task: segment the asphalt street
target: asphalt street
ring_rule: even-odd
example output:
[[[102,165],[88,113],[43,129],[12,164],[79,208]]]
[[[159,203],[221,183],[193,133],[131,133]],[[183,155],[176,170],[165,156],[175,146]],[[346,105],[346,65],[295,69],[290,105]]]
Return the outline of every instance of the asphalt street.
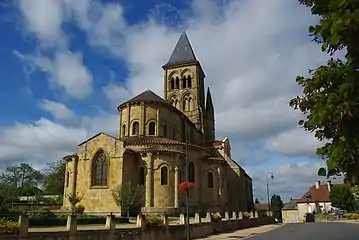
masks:
[[[262,234],[247,238],[249,240],[313,240],[344,240],[359,239],[359,223],[304,223],[302,224],[287,224],[283,226],[268,232]],[[241,239],[235,236],[229,236],[228,239]]]

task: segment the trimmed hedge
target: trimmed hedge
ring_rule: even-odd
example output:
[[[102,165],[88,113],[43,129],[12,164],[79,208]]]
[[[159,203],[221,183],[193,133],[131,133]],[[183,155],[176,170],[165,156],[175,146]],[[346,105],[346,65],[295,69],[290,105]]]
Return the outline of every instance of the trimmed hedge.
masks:
[[[62,226],[66,225],[67,221],[67,216],[65,215],[60,215],[56,216],[56,215],[53,217],[44,218],[40,217],[30,217],[29,222],[29,226],[31,227],[52,226]],[[102,216],[86,215],[78,215],[77,218],[77,224],[80,225],[102,224],[105,224],[106,220],[106,217]],[[12,214],[7,214],[3,215],[0,215],[0,218],[3,218],[10,221],[18,221],[18,215]],[[125,217],[116,217],[116,223],[119,224],[126,223],[130,223],[129,218]]]

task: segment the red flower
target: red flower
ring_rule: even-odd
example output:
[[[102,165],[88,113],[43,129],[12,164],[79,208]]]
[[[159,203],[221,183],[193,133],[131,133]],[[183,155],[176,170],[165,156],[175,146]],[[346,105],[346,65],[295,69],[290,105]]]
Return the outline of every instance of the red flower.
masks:
[[[181,184],[180,182],[179,189],[181,191],[187,191],[193,187],[195,185],[191,182],[182,182]]]

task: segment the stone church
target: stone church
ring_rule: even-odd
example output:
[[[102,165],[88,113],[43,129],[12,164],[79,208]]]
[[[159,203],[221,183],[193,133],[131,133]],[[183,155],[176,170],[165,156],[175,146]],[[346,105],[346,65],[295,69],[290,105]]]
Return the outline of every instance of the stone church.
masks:
[[[179,184],[185,180],[185,160],[188,156],[188,180],[194,183],[194,187],[190,193],[190,212],[219,211],[240,211],[253,209],[252,180],[245,171],[231,157],[231,146],[228,138],[221,140],[215,140],[215,117],[214,106],[209,88],[205,91],[205,73],[200,63],[196,58],[186,33],[183,31],[167,63],[163,66],[164,72],[164,99],[150,90],[145,91],[118,106],[119,118],[119,136],[112,136],[101,132],[79,144],[76,154],[64,157],[66,164],[64,199],[63,208],[70,206],[67,195],[75,193],[83,198],[80,203],[85,207],[85,212],[102,214],[121,211],[113,199],[112,190],[123,183],[130,182],[132,186],[143,186],[144,192],[142,206],[142,212],[166,212],[172,214],[177,214],[182,211],[185,203],[184,195],[179,189]]]

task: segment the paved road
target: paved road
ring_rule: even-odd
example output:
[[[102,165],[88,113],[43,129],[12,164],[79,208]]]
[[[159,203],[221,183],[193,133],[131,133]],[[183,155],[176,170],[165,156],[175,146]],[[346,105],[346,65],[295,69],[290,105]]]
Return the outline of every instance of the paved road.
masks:
[[[280,239],[301,240],[334,240],[359,239],[358,235],[359,233],[359,224],[355,223],[305,223],[301,224],[287,224],[283,226],[268,232],[251,237],[247,238],[249,240],[276,240]],[[237,239],[244,238],[233,235],[232,237],[228,237],[228,239]]]

